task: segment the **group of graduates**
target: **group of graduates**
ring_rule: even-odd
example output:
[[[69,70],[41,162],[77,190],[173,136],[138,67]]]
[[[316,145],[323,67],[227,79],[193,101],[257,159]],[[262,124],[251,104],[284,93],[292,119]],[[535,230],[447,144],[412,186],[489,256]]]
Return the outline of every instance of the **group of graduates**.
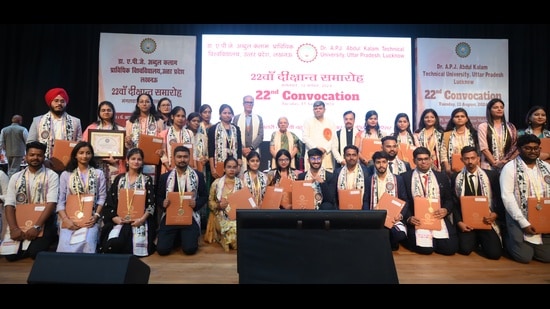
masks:
[[[248,189],[257,208],[261,206],[268,187],[283,187],[285,182],[303,180],[311,184],[314,192],[314,210],[343,210],[342,195],[346,191],[357,191],[361,201],[353,209],[372,210],[385,208],[378,202],[387,194],[403,202],[401,210],[390,218],[387,227],[392,251],[402,246],[421,254],[469,254],[475,251],[490,259],[498,259],[507,252],[512,259],[526,264],[533,259],[550,262],[550,240],[547,234],[538,232],[530,220],[528,203],[534,196],[540,209],[545,207],[544,198],[550,200],[550,165],[544,161],[550,154],[540,150],[541,138],[550,137],[550,131],[546,130],[546,113],[543,107],[533,107],[526,116],[527,129],[518,130],[504,118],[504,103],[496,98],[487,103],[487,121],[474,128],[465,109],[454,109],[446,129],[441,128],[436,110],[428,109],[422,113],[418,129],[412,132],[408,114],[397,113],[393,133],[381,132],[376,111],[367,111],[363,131],[355,128],[355,112],[349,111],[343,114],[344,126],[338,132],[334,123],[325,117],[325,102],[313,102],[313,117],[305,120],[301,137],[287,130],[289,120],[282,116],[270,140],[271,165],[267,171],[260,170],[262,159],[259,148],[264,139],[262,117],[253,113],[254,96],[243,96],[243,114],[235,115],[230,105],[222,104],[219,109],[219,122],[211,123],[212,108],[206,103],[189,115],[182,106],[173,106],[170,99],[161,97],[156,106],[150,94],[138,94],[134,111],[123,127],[117,124],[114,104],[105,100],[98,105],[98,120],[82,130],[80,120],[65,111],[70,98],[63,88],[52,88],[44,96],[50,111],[34,118],[29,131],[25,159],[27,167],[10,176],[8,187],[2,189],[6,222],[0,253],[11,261],[27,257],[35,258],[37,253],[55,246],[57,252],[128,253],[138,256],[167,255],[179,247],[185,255],[196,254],[202,239],[207,243],[219,243],[225,251],[237,248],[236,219],[229,217],[230,196],[241,189]],[[124,155],[96,155],[88,134],[90,130],[124,132]],[[461,206],[462,196],[479,196],[488,198],[488,210],[481,213],[482,229],[465,222]],[[69,161],[62,169],[56,169],[52,157],[54,145],[60,139],[74,142]],[[37,218],[25,226],[19,223],[17,209],[29,205],[40,210]],[[162,145],[150,151],[141,145],[145,135],[160,139]],[[373,153],[365,153],[364,146],[367,139],[379,140],[381,147]],[[400,156],[400,144],[407,144],[413,151],[408,160]],[[426,213],[416,213],[415,204],[427,200],[430,207]],[[278,207],[282,210],[298,208],[284,198]],[[304,169],[299,169],[297,159],[304,145]],[[437,223],[435,228],[425,226],[428,221]],[[189,218],[184,224],[177,220]]]

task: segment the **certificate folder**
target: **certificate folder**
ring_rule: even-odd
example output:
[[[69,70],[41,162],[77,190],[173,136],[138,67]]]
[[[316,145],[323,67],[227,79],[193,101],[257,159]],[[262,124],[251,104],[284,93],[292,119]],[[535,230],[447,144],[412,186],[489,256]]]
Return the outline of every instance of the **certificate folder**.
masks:
[[[340,210],[362,210],[362,201],[361,190],[357,189],[338,189],[338,204]]]
[[[266,186],[266,191],[263,198],[260,209],[280,209],[280,206],[283,195],[283,188],[274,186]]]
[[[386,210],[387,213],[384,226],[388,228],[392,228],[394,224],[393,219],[400,214],[406,202],[386,192],[384,192],[378,202],[376,208],[380,210]]]
[[[125,220],[129,221],[133,221],[137,220],[141,218],[145,211],[145,199],[146,193],[144,189],[119,189],[119,196],[117,208],[117,214]]]
[[[421,224],[416,226],[416,229],[441,230],[441,219],[437,219],[433,217],[433,212],[440,209],[440,204],[438,199],[415,196],[414,199],[414,216],[421,220]]]
[[[52,156],[50,160],[52,164],[52,170],[59,172],[64,170],[69,162],[72,150],[77,143],[76,141],[72,141],[56,139],[54,140],[54,144],[52,152]]]
[[[310,181],[297,180],[292,183],[292,193],[291,197],[292,201],[292,209],[299,210],[315,210],[315,192]]]
[[[456,172],[460,172],[464,167],[464,164],[461,159],[461,154],[459,153],[452,155],[452,165],[451,167],[452,171]]]
[[[239,209],[258,209],[258,208],[251,193],[247,187],[241,189],[232,193],[227,197],[229,204],[226,211],[230,220],[236,220],[236,210]]]
[[[143,160],[144,164],[151,165],[155,165],[159,164],[160,160],[160,156],[155,152],[158,150],[163,148],[163,138],[151,135],[144,134],[140,134],[138,141],[138,147],[143,150],[144,154],[144,158]]]
[[[17,204],[15,208],[16,219],[17,225],[24,233],[34,226],[42,214],[45,209],[45,204],[40,204],[33,203],[31,204]],[[43,233],[43,228],[39,231],[38,237],[42,237]]]
[[[363,137],[361,143],[361,148],[360,152],[361,154],[367,161],[372,159],[372,155],[376,152],[382,150],[382,143],[380,139],[374,139]]]
[[[94,194],[69,194],[67,197],[65,207],[65,211],[70,220],[77,225],[81,226],[90,219],[92,215],[94,203]],[[62,228],[68,228],[68,222],[62,220]]]
[[[281,178],[278,184],[279,187],[283,188],[283,193],[281,202],[281,206],[283,206],[283,208],[288,209],[292,204],[292,188],[293,180],[285,177]]]
[[[536,233],[550,233],[550,197],[541,197],[539,201],[537,198],[528,198],[528,220],[535,229]]]
[[[414,149],[417,147],[406,143],[398,143],[398,155],[397,153],[398,158],[404,161],[409,163],[413,170],[416,166],[414,162],[414,158],[413,153]]]
[[[191,225],[192,223],[193,209],[189,205],[190,200],[193,198],[194,194],[193,192],[185,192],[181,196],[179,192],[167,192],[167,199],[169,199],[170,203],[166,210],[166,225]]]
[[[224,163],[225,162],[219,161],[215,163],[215,170],[217,174],[220,178],[224,175],[225,171],[224,170]]]
[[[462,217],[462,221],[467,225],[475,229],[482,229],[487,230],[491,229],[491,225],[485,224],[482,219],[489,216],[490,214],[489,198],[485,196],[460,196],[460,202]]]

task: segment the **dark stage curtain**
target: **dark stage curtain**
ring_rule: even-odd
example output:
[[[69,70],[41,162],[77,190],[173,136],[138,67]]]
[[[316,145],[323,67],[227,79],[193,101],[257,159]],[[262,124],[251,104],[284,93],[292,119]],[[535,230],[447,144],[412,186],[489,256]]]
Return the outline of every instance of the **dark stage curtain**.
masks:
[[[509,102],[505,102],[509,109],[509,120],[519,128],[525,128],[524,117],[531,105],[549,106],[550,84],[550,25],[546,24],[3,24],[0,29],[3,46],[0,50],[0,97],[0,126],[9,125],[12,114],[22,114],[26,128],[30,126],[33,117],[48,111],[44,99],[45,92],[52,87],[64,87],[68,92],[70,99],[67,111],[82,120],[83,128],[95,120],[98,100],[98,70],[99,40],[101,32],[172,35],[197,35],[196,107],[200,106],[200,64],[201,34],[323,35],[330,36],[386,36],[420,38],[454,38],[509,39]]]

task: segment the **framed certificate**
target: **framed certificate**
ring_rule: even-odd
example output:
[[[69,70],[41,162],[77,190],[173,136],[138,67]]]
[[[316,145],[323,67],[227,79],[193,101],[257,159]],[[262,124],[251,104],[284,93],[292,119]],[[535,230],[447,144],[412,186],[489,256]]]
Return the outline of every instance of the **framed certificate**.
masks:
[[[125,154],[125,149],[124,144],[126,132],[123,130],[108,130],[90,129],[88,135],[88,140],[91,144],[94,149],[94,153],[95,157],[108,157],[111,155],[115,158],[124,158]]]

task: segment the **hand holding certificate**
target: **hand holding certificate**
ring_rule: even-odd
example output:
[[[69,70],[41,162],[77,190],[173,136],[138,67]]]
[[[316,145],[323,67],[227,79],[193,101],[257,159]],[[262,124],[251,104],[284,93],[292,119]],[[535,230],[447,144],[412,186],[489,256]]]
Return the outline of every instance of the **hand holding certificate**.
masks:
[[[441,230],[441,219],[435,218],[433,213],[437,210],[441,208],[440,205],[439,199],[429,198],[417,196],[414,199],[414,216],[418,218],[421,222],[421,224],[415,226],[416,229]]]
[[[167,197],[170,201],[169,205],[166,209],[166,225],[192,225],[193,208],[189,207],[189,202],[194,196],[194,192],[183,192],[183,195],[179,192],[168,192]]]

